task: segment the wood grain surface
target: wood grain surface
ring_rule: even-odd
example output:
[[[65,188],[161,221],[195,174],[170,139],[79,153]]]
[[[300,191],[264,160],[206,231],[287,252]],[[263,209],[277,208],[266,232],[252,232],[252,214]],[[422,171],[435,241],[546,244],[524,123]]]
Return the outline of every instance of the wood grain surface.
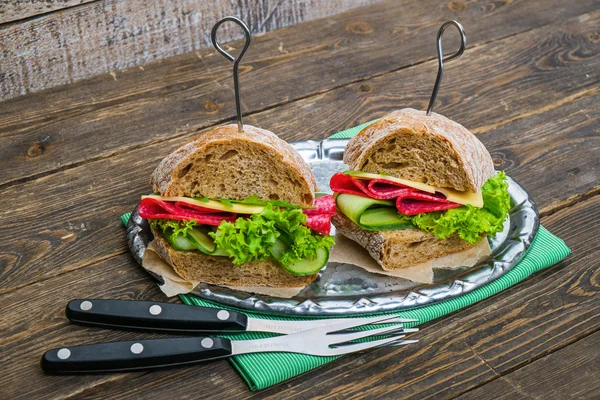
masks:
[[[56,172],[45,177],[7,186],[0,194],[0,202],[20,205],[7,213],[3,223],[15,233],[0,244],[7,267],[1,272],[0,293],[127,251],[121,230],[112,223],[122,212],[130,211],[140,195],[149,192],[148,178],[160,159],[180,145],[183,139],[177,137]],[[492,133],[481,140],[491,149],[500,167],[518,163],[527,167],[508,170],[517,180],[528,177],[532,168],[549,168],[553,173],[526,181],[541,209],[554,208],[556,204],[597,189],[598,158],[590,156],[599,150],[597,124],[600,117],[594,100],[584,100],[594,89],[583,89],[578,93],[583,101],[565,105],[574,118],[557,123],[555,118],[564,118],[563,107],[556,113],[550,112],[570,88],[565,84],[536,78],[542,88],[532,87],[529,79],[509,78],[529,75],[535,72],[524,62],[520,63],[522,71],[499,81],[508,81],[505,87],[498,84],[498,74],[479,75],[478,71],[486,71],[471,64],[463,65],[459,59],[455,68],[466,72],[444,86],[438,110],[473,129],[479,125],[481,134],[491,127],[491,122],[500,121],[497,135]],[[396,79],[398,74],[408,75],[409,69],[390,74],[389,85],[377,84],[385,78],[378,77],[285,105],[251,116],[247,121],[260,120],[263,127],[280,124],[281,115],[288,115],[288,125],[276,130],[285,140],[320,137],[314,130],[301,127],[324,126],[335,120],[334,113],[340,110],[342,115],[353,115],[353,123],[369,120],[382,114],[356,102],[374,103],[379,99],[389,99],[395,82],[404,82],[404,89],[394,89],[400,93],[407,92],[409,87],[428,68],[433,72],[434,61],[416,67],[412,79]],[[503,59],[510,59],[526,52],[532,46],[529,37],[536,37],[541,33],[533,30],[521,35],[490,43],[475,49],[482,56],[476,57],[468,53],[464,58],[487,59],[486,48],[492,48],[491,55],[502,49]],[[587,19],[592,27],[582,23],[575,28],[569,20],[542,30],[555,32],[556,38],[549,36],[547,42],[554,43],[566,36],[561,29],[581,29],[581,34],[569,34],[578,49],[585,45],[586,30],[597,29],[600,13],[595,12]],[[550,77],[558,75],[559,71],[580,65],[576,60],[545,70]],[[550,48],[537,57],[523,57],[534,66],[540,59],[551,58],[558,51]],[[497,90],[486,90],[484,100],[495,106],[486,108],[475,100],[481,89],[495,85]],[[551,121],[533,129],[524,115],[542,113],[548,108],[548,113],[533,120],[539,123]],[[504,101],[519,102],[521,98],[510,93],[523,93],[526,98],[519,107],[497,107]],[[589,70],[598,57],[582,60],[583,70]],[[41,232],[34,222],[42,218],[46,222]],[[447,98],[455,98],[457,103],[447,107],[443,105]],[[448,97],[458,85],[457,81],[463,84],[461,92]],[[370,85],[372,92],[361,92],[360,85]],[[468,82],[474,75],[478,78],[479,85]],[[45,267],[50,259],[55,266],[51,269]],[[514,119],[502,129],[502,122]],[[453,71],[449,65],[446,77],[450,76]],[[550,190],[547,186],[549,182],[556,183]],[[561,50],[570,54],[576,50]],[[397,102],[393,101],[386,106],[391,107]],[[308,107],[308,102],[315,104],[313,108]],[[579,166],[586,159],[587,166]],[[472,107],[479,112],[468,112]],[[586,146],[579,145],[585,138]],[[305,110],[322,110],[317,113]],[[79,257],[82,251],[87,257]]]
[[[423,107],[427,104],[435,76],[435,33],[443,20],[459,17],[469,33],[470,48],[462,58],[449,64],[436,109],[454,118],[463,118],[455,110],[469,111],[485,95],[492,107],[479,106],[476,112],[484,111],[477,125],[486,126],[508,121],[527,107],[534,108],[539,105],[517,102],[525,90],[528,98],[565,102],[592,86],[599,73],[592,67],[598,56],[598,44],[593,35],[597,26],[597,14],[583,14],[595,8],[596,2],[588,0],[578,2],[565,11],[552,0],[542,0],[539,6],[544,11],[534,12],[532,2],[511,2],[500,4],[478,1],[456,11],[450,6],[444,7],[434,16],[428,11],[440,4],[437,0],[411,0],[373,6],[335,16],[327,24],[317,21],[278,30],[276,34],[256,37],[242,65],[241,87],[245,113],[252,114],[271,109],[272,121],[258,115],[249,121],[291,139],[305,137],[320,138],[405,105]],[[0,136],[5,144],[0,149],[0,185],[31,178],[170,138],[191,138],[197,131],[232,118],[235,112],[230,64],[212,50],[196,53],[120,74],[101,77],[45,92],[43,96],[25,96],[6,102],[0,111]],[[556,33],[553,27],[535,29],[548,24],[556,13],[573,18]],[[313,118],[319,109],[331,117],[318,124],[305,124],[305,117]],[[296,105],[296,100],[303,100],[301,113],[285,111]],[[342,108],[338,107],[341,96],[355,101]],[[557,82],[552,79],[566,72],[573,78]],[[481,47],[483,43],[496,41],[508,35],[501,43]],[[536,59],[528,59],[529,47],[535,48]],[[553,99],[545,99],[544,90],[554,91]],[[463,66],[469,67],[469,74],[457,74]],[[516,34],[529,31],[521,41]],[[580,12],[589,20],[579,22]],[[444,108],[447,103],[455,103],[453,109]],[[489,112],[495,113],[494,120],[489,120]],[[483,79],[489,83],[485,86],[477,82]],[[453,41],[449,40],[446,48],[452,48]],[[511,24],[503,26],[503,20],[510,20]],[[470,130],[479,127],[471,123]]]
[[[600,332],[596,332],[582,339],[567,347],[549,355],[496,380],[488,385],[467,393],[457,398],[461,400],[487,399],[492,392],[497,400],[520,398],[538,398],[540,392],[548,393],[543,399],[564,399],[569,398],[592,399],[600,392],[600,353],[598,349],[600,345]],[[548,387],[553,389],[547,392]]]
[[[100,0],[47,0],[43,1],[37,0],[0,0],[0,24],[4,24],[8,22],[23,20],[31,17],[38,16],[78,5],[95,1],[99,2]]]
[[[174,2],[167,0],[145,0],[142,8],[139,2],[131,0],[106,0],[87,2],[77,7],[59,8],[72,6],[75,1],[28,1],[22,2],[11,0],[0,3],[1,16],[5,22],[16,18],[18,13],[24,16],[31,16],[44,9],[59,11],[0,27],[0,42],[2,46],[2,78],[0,82],[0,100],[6,99],[47,88],[72,82],[103,73],[108,73],[189,52],[210,46],[210,31],[217,20],[228,15],[238,16],[246,22],[255,34],[318,18],[324,18],[355,7],[373,3],[378,0],[337,0],[329,1],[307,0],[286,0],[203,1],[185,0]],[[242,37],[240,29],[224,26],[219,38],[224,41]]]
[[[425,107],[437,67],[423,34],[432,35],[441,21],[457,14],[465,25],[471,44],[461,59],[448,63],[436,110],[472,129],[489,149],[497,166],[526,187],[540,208],[543,225],[565,240],[574,252],[568,259],[493,297],[422,327],[419,345],[380,349],[348,356],[259,393],[252,393],[226,361],[153,372],[65,377],[45,376],[39,367],[40,355],[50,347],[143,337],[154,335],[81,327],[66,323],[64,307],[71,298],[165,299],[128,252],[118,217],[149,191],[149,175],[163,156],[200,131],[232,117],[229,66],[209,51],[169,59],[140,70],[96,78],[3,102],[0,108],[0,201],[7,206],[0,211],[0,327],[0,363],[4,366],[0,381],[0,399],[37,399],[292,398],[385,398],[598,398],[600,369],[597,349],[600,326],[600,287],[597,238],[600,234],[600,112],[597,106],[600,101],[600,14],[592,1],[566,5],[559,1],[453,2],[439,3],[405,2],[399,21],[394,21],[396,3],[386,2],[337,15],[324,24],[314,21],[257,36],[243,73],[247,122],[271,129],[287,140],[317,139],[403,106]]]

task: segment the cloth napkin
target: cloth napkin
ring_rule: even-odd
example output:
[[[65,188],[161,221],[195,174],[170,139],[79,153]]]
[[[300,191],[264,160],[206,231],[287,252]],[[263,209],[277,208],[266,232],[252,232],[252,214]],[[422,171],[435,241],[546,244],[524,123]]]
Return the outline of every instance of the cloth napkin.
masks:
[[[418,323],[406,324],[410,328],[444,316],[488,298],[526,279],[531,275],[560,262],[570,254],[570,250],[562,240],[541,226],[526,256],[508,272],[499,278],[481,287],[461,296],[430,305],[399,312],[393,312],[382,314],[397,315],[403,318],[417,319]],[[230,357],[229,361],[243,378],[252,391],[261,390],[292,378],[337,359],[339,357],[324,357],[287,353],[256,353]],[[185,304],[238,311],[257,318],[287,320],[301,320],[306,318],[283,317],[252,313],[245,310],[237,309],[199,298],[193,295],[188,294],[179,296]],[[245,333],[219,336],[237,340],[244,340],[265,338],[276,336],[275,334],[256,332]],[[350,138],[374,121],[366,123],[338,133],[330,137],[335,139]],[[122,224],[127,225],[131,213],[127,213],[121,216]]]

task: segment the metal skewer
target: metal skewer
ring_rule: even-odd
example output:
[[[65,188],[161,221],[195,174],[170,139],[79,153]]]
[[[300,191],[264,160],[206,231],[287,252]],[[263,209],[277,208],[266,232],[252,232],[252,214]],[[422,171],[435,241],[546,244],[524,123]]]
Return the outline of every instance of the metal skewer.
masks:
[[[250,31],[246,24],[237,17],[227,16],[217,22],[212,29],[211,34],[211,41],[216,50],[226,58],[233,63],[233,69],[234,87],[236,107],[238,131],[242,133],[243,129],[242,112],[241,107],[238,71],[239,64],[246,52],[251,42],[251,36]],[[242,49],[237,58],[234,57],[221,47],[218,43],[216,37],[217,30],[223,23],[229,21],[230,21],[235,23],[241,27],[244,33],[246,41]]]
[[[452,20],[444,23],[440,28],[437,35],[438,70],[437,76],[430,100],[427,110],[427,115],[431,114],[437,96],[444,70],[444,62],[448,62],[461,56],[465,50],[466,44],[466,37],[463,26],[458,21]],[[442,44],[442,37],[445,30],[452,25],[458,29],[461,37],[461,45],[458,51],[454,54],[445,58],[443,57]]]

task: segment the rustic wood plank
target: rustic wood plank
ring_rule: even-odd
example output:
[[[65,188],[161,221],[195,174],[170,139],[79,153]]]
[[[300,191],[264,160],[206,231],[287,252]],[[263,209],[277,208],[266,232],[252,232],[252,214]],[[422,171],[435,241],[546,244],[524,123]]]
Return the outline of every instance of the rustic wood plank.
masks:
[[[259,398],[332,398],[365,396],[391,398],[449,398],[485,383],[535,361],[597,331],[600,326],[600,297],[595,261],[600,253],[595,241],[600,229],[594,222],[600,217],[600,195],[543,219],[544,225],[565,239],[573,250],[573,257],[494,297],[444,319],[427,324],[418,335],[421,344],[397,349],[380,349],[361,354],[347,356],[333,363],[258,394]],[[9,312],[4,316],[13,322],[9,333],[0,344],[1,360],[10,367],[0,379],[0,388],[10,388],[10,398],[47,398],[128,398],[160,399],[167,395],[178,398],[200,393],[207,398],[243,398],[250,394],[241,381],[225,363],[219,363],[140,374],[61,378],[42,376],[37,364],[37,358],[46,348],[77,342],[85,332],[86,343],[102,340],[116,340],[135,337],[140,334],[67,326],[62,315],[63,304],[71,298],[92,296],[131,299],[163,298],[128,255],[123,255],[16,291],[0,297],[0,305]],[[511,362],[498,363],[490,354],[491,349],[501,350]],[[35,377],[36,385],[20,385],[24,376]]]
[[[39,366],[39,359],[45,350],[70,344],[91,343],[102,341],[129,340],[133,338],[158,336],[140,333],[88,328],[69,324],[64,315],[64,307],[67,301],[76,298],[164,299],[149,276],[136,266],[129,255],[122,255],[91,266],[59,276],[0,297],[0,308],[8,311],[2,317],[11,321],[9,329],[0,341],[0,362],[10,366],[0,377],[0,393],[3,398],[17,399],[76,398],[125,398],[125,392],[131,391],[131,398],[164,398],[165,394],[173,392],[173,399],[200,392],[203,398],[220,398],[246,394],[248,390],[241,379],[226,362],[208,364],[144,374],[123,374],[58,377],[44,375]],[[447,351],[443,359],[468,367],[470,377],[475,380],[490,373],[463,343],[457,342],[442,345]],[[36,383],[32,385],[23,385],[25,377]],[[451,370],[444,370],[443,374],[449,375]]]
[[[40,179],[5,188],[0,194],[0,202],[16,206],[1,212],[6,239],[0,241],[0,293],[12,290],[35,281],[59,274],[126,251],[121,229],[115,222],[119,214],[131,210],[141,194],[148,193],[148,178],[160,159],[183,142],[178,138],[170,140],[63,171]],[[560,107],[543,110],[553,103],[551,86],[558,86],[549,82],[535,90],[540,92],[536,100],[522,106],[521,111],[530,116],[499,127],[480,136],[497,160],[499,167],[505,169],[531,192],[542,210],[573,196],[596,190],[600,159],[593,156],[600,148],[598,127],[600,112],[596,107],[600,94],[590,95]],[[490,120],[499,120],[507,111],[492,106],[482,111],[487,117],[468,112],[470,100],[463,108],[452,106],[453,117],[469,127]],[[320,113],[295,122],[297,129],[283,129],[283,138],[288,140],[310,137],[309,126],[324,124],[333,117],[328,113]],[[372,119],[373,111],[365,107],[354,108],[353,99],[341,97],[336,106],[354,113],[352,119],[357,122]],[[485,99],[491,104],[499,103],[508,91],[525,92],[532,87],[517,82],[497,92],[489,92]],[[506,45],[519,55],[531,43],[520,39],[521,47],[511,38]],[[278,116],[267,110],[261,120],[276,123]],[[480,81],[483,86],[492,85],[497,76],[490,76]],[[302,115],[307,105],[301,100],[295,112]],[[574,48],[581,48],[580,41],[574,40]],[[39,221],[44,221],[44,230],[38,228]],[[572,52],[561,47],[560,52]],[[292,115],[290,108],[286,106],[288,115]]]
[[[28,0],[24,1],[18,0],[0,0],[0,24],[20,20],[39,15],[63,9],[98,0],[56,0],[44,1]]]
[[[104,383],[115,384],[119,381],[132,379],[142,373],[72,376],[46,376],[38,365],[43,352],[52,348],[70,345],[141,338],[164,337],[160,335],[93,328],[70,324],[64,315],[64,308],[69,300],[76,298],[110,298],[131,300],[152,299],[167,301],[147,273],[135,265],[131,257],[125,254],[90,267],[54,278],[7,295],[0,296],[0,309],[4,310],[2,317],[3,334],[0,340],[0,363],[5,366],[10,365],[10,369],[5,368],[0,379],[0,399],[59,399],[71,396],[81,398],[83,392]],[[188,368],[186,372],[196,376],[214,377],[213,382],[220,381],[228,387],[243,386],[243,382],[233,371],[226,360]],[[218,393],[220,386],[215,384],[208,392]],[[159,378],[162,372],[154,376]]]
[[[564,239],[573,250],[573,255],[566,260],[538,275],[493,297],[443,319],[426,325],[419,334],[420,346],[407,346],[399,350],[381,349],[361,355],[349,355],[327,366],[260,393],[256,398],[352,398],[368,394],[369,398],[451,398],[485,383],[539,359],[597,331],[600,327],[600,288],[596,266],[600,251],[595,241],[600,233],[600,226],[594,223],[600,216],[600,195],[589,200],[562,210],[542,220],[546,227]],[[447,343],[461,343],[466,345],[477,359],[494,373],[474,380],[464,365],[447,362]],[[450,375],[439,377],[440,371],[451,371]]]
[[[584,95],[596,93],[600,88],[600,46],[598,25],[600,21],[600,12],[591,13],[467,50],[462,57],[447,65],[434,110],[459,122],[477,134],[508,123],[570,102]],[[324,138],[337,131],[363,123],[402,107],[426,109],[437,70],[437,62],[431,61],[416,66],[340,88],[249,117],[248,122],[274,121],[268,128],[282,136],[295,138],[305,136]],[[319,118],[323,113],[329,118]]]
[[[55,86],[69,83],[92,76],[138,65],[193,51],[210,46],[210,30],[217,20],[228,15],[235,15],[244,19],[255,34],[302,22],[325,17],[360,6],[371,4],[378,0],[340,0],[321,2],[306,0],[281,1],[277,0],[248,0],[236,2],[222,1],[217,2],[185,0],[174,3],[167,0],[149,0],[144,2],[144,7],[138,7],[138,2],[126,0],[110,0],[93,2],[61,10],[33,19],[9,25],[0,30],[0,41],[3,45],[3,78],[0,82],[0,99],[5,99]],[[240,31],[226,28],[222,37],[224,41],[242,37]],[[30,4],[27,8],[31,12],[34,6]]]
[[[458,397],[459,400],[482,399],[493,397],[497,400],[520,398],[545,399],[564,399],[568,398],[589,399],[600,398],[600,354],[598,350],[600,346],[600,331],[588,336],[569,346],[545,357],[479,388]]]
[[[233,117],[230,65],[221,57],[208,50],[194,55],[180,57],[146,66],[145,71],[134,69],[112,76],[102,76],[76,84],[5,102],[0,110],[0,135],[5,143],[0,150],[0,185],[80,164],[86,160],[102,158],[150,143],[179,136],[188,137],[190,133]],[[564,10],[560,1],[545,0],[541,3],[522,2],[492,3],[477,1],[455,11],[458,6],[440,7],[439,2],[410,0],[373,6],[338,15],[328,20],[327,24],[317,21],[283,29],[255,38],[242,66],[242,89],[246,112],[254,112],[305,97],[315,93],[427,60],[434,56],[433,39],[441,21],[458,17],[469,31],[469,43],[476,45],[544,25],[561,15],[566,18],[594,8],[596,4],[590,0],[578,2]],[[303,103],[302,116],[321,109],[333,117],[316,126],[299,125],[300,119],[288,115],[287,109],[273,109],[275,125],[270,126],[261,115],[254,121],[278,133],[283,129],[314,138],[352,124],[355,120],[343,119],[343,115],[354,115],[355,107],[367,107],[363,118],[372,118],[385,110],[405,104],[421,106],[427,101],[435,72],[435,62],[409,69],[405,74],[384,76],[373,85],[369,80],[347,89],[346,98],[357,102],[333,111],[340,100],[334,96],[309,98]],[[564,82],[574,92],[593,81],[596,75],[584,76],[593,69],[592,60],[569,60],[567,65],[557,62],[550,64],[550,75],[569,67],[571,79]],[[468,75],[459,76],[450,64],[442,89],[442,101],[456,101],[466,96],[487,95],[481,85],[459,93],[451,84],[467,81]],[[523,88],[531,89],[548,82],[514,74],[489,84],[494,91],[503,90],[514,96],[518,94],[513,81],[520,78]],[[509,75],[514,69],[510,62],[520,61],[526,55],[512,52],[512,59],[503,61],[501,53],[487,53],[483,55],[494,61],[494,66]],[[577,48],[567,37],[555,36],[555,40],[568,42],[547,45],[561,61],[561,48]],[[474,68],[483,62],[478,53],[463,55],[463,60]],[[539,36],[529,35],[529,46],[537,46],[548,31],[537,31]],[[491,65],[477,73],[489,83]],[[531,65],[529,70],[517,73],[542,73],[538,65]],[[593,46],[583,43],[585,51],[597,52]],[[319,99],[336,101],[327,107]],[[344,95],[344,91],[335,91],[338,96]],[[439,103],[437,110],[446,111]]]

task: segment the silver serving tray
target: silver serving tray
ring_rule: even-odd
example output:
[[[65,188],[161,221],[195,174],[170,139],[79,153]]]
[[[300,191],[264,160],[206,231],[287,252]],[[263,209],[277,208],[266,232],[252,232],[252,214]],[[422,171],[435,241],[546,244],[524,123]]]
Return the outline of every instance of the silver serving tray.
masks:
[[[489,239],[492,252],[490,259],[466,270],[435,270],[435,284],[429,285],[418,284],[403,279],[369,273],[359,267],[349,264],[330,263],[319,273],[319,278],[299,293],[296,297],[289,299],[247,293],[209,284],[201,284],[192,292],[197,296],[223,304],[257,312],[303,316],[345,315],[400,310],[426,305],[456,297],[478,288],[502,276],[519,262],[531,245],[539,226],[539,216],[535,205],[525,190],[513,180],[508,178],[512,208],[504,225],[504,230],[493,239]],[[342,161],[345,146],[348,140],[329,139],[322,141],[307,141],[291,143],[294,147],[310,165],[321,191],[330,193],[329,180],[334,173],[348,169]],[[152,237],[148,223],[138,215],[136,206],[128,224],[127,237],[131,252],[140,265],[143,254]],[[153,276],[160,281],[161,277]]]

